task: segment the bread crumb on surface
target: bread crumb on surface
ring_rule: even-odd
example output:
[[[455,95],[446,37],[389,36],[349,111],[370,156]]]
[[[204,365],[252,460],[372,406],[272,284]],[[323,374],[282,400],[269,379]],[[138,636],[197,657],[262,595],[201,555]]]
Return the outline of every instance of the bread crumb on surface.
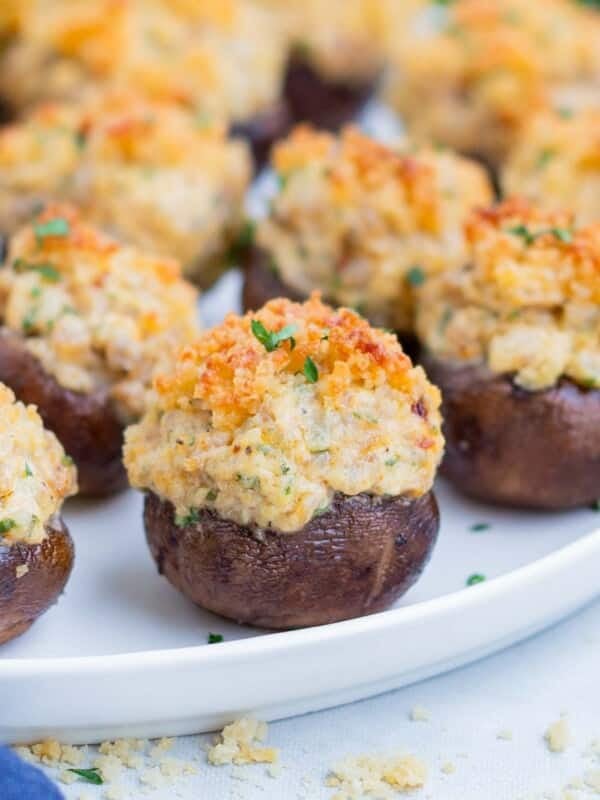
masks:
[[[570,731],[567,719],[562,716],[560,719],[549,726],[544,736],[549,750],[555,753],[561,753],[566,750],[570,743]]]
[[[441,767],[441,772],[447,775],[452,774],[456,771],[456,767],[454,763],[449,761],[446,761]]]
[[[155,744],[151,748],[149,754],[151,758],[155,759],[160,758],[167,752],[173,748],[174,743],[174,739],[172,738],[163,737]]]
[[[500,740],[507,741],[512,741],[513,737],[512,731],[508,729],[502,729],[498,731],[496,738]]]
[[[586,772],[584,776],[584,780],[585,786],[595,791],[595,793],[600,794],[600,769],[593,769]]]
[[[159,788],[165,784],[165,777],[162,773],[159,767],[152,767],[147,769],[146,769],[140,773],[139,778],[141,784],[154,788]]]
[[[389,758],[365,755],[345,759],[332,768],[326,782],[327,786],[338,789],[332,800],[358,800],[363,797],[370,797],[385,800],[392,798],[397,793],[423,788],[427,777],[427,771],[423,762],[412,755],[393,756]]]
[[[421,706],[417,705],[412,708],[410,712],[410,717],[411,721],[421,721],[425,722],[430,720],[430,712],[426,709]]]
[[[67,770],[61,772],[58,776],[58,780],[62,783],[66,785],[72,784],[78,780],[78,776],[74,773]]]
[[[25,564],[21,564],[23,565],[18,565],[15,570],[16,578],[19,579],[25,575],[29,572],[29,567]]]
[[[104,800],[125,800],[125,791],[121,787],[117,786],[112,786],[107,789],[103,794]]]
[[[213,765],[234,764],[239,765],[257,763],[274,763],[278,760],[279,752],[276,748],[258,747],[254,744],[262,742],[266,739],[267,731],[267,724],[250,718],[242,718],[224,727],[216,742],[207,752],[208,762]]]

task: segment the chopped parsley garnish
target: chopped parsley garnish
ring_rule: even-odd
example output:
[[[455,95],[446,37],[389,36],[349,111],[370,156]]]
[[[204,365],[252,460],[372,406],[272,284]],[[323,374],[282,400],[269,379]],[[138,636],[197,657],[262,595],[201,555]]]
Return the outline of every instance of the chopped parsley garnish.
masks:
[[[97,767],[86,769],[70,768],[66,771],[76,774],[86,782],[96,785],[102,785],[104,782],[102,775]]]
[[[205,499],[209,502],[214,502],[217,498],[219,493],[219,489],[210,489],[207,494]]]
[[[247,220],[242,227],[236,240],[236,246],[241,249],[244,249],[252,245],[254,240],[256,228],[255,222],[251,220]]]
[[[251,329],[254,336],[265,348],[268,352],[272,352],[277,349],[282,342],[286,341],[290,341],[291,350],[295,348],[295,340],[293,334],[298,330],[295,324],[288,325],[277,332],[270,331],[257,319],[251,321]]]
[[[24,477],[31,477],[33,476],[33,472],[30,466],[26,461],[25,466]]]
[[[476,573],[469,576],[466,582],[466,586],[472,586],[486,581],[486,576],[480,573]]]
[[[35,321],[37,314],[37,309],[34,308],[28,311],[22,321],[22,329],[25,334],[29,334],[34,330],[35,326]]]
[[[552,159],[555,155],[555,151],[549,148],[545,148],[541,150],[537,159],[536,164],[537,168],[541,169],[545,167]]]
[[[242,485],[245,489],[252,490],[256,490],[260,488],[260,479],[256,476],[250,476],[237,473],[236,478]]]
[[[66,454],[62,457],[61,461],[64,467],[65,466],[72,466],[74,463],[73,458],[67,454]]]
[[[426,275],[423,269],[419,266],[414,266],[407,272],[405,280],[408,284],[413,287],[418,287],[424,284],[426,279]]]
[[[394,466],[399,462],[399,458],[397,457],[392,457],[385,460],[385,466],[389,467],[393,467]]]
[[[490,523],[484,522],[480,522],[474,524],[470,526],[470,531],[475,532],[482,532],[490,529],[491,527]]]
[[[34,225],[34,231],[38,244],[42,244],[45,238],[50,237],[61,237],[68,236],[70,232],[70,227],[69,223],[66,219],[59,217],[43,223],[38,223]]]
[[[562,107],[558,109],[558,113],[561,118],[567,120],[573,118],[574,114],[573,110],[567,107]]]
[[[317,383],[319,376],[318,369],[316,365],[309,355],[307,356],[304,363],[303,370],[304,375],[306,379],[309,383]]]
[[[223,643],[224,639],[223,635],[210,632],[208,634],[207,640],[208,644]]]
[[[61,281],[61,275],[54,265],[47,263],[42,263],[38,264],[29,262],[21,258],[16,258],[12,265],[14,270],[18,273],[29,271],[37,271],[43,279],[49,282],[56,283]]]
[[[198,509],[192,508],[187,514],[183,515],[176,515],[175,520],[175,524],[179,527],[186,527],[190,525],[193,525],[198,523],[200,519],[200,514]]]
[[[530,231],[525,225],[520,224],[508,229],[508,232],[523,239],[526,246],[532,245],[539,237],[550,234],[563,243],[568,244],[572,242],[573,238],[571,231],[565,228],[555,227],[535,232]]]
[[[16,523],[13,519],[9,518],[4,519],[0,520],[0,535],[6,533],[16,527]]]

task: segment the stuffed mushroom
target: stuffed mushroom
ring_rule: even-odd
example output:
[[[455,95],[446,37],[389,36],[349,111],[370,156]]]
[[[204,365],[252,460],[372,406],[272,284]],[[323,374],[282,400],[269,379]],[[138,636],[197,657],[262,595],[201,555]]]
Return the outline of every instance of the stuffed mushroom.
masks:
[[[471,257],[464,268],[432,279],[420,296],[417,329],[427,354],[424,360],[429,376],[442,390],[446,455],[442,470],[459,488],[478,499],[511,506],[552,509],[582,506],[596,501],[600,493],[600,225],[574,229],[572,215],[564,212],[544,213],[522,200],[510,200],[495,208],[474,213],[466,225]]]
[[[281,96],[288,48],[287,35],[274,14],[250,0],[205,0],[193,3],[158,0],[154,2],[91,0],[85,3],[73,3],[68,0],[31,0],[20,11],[19,36],[3,56],[0,74],[0,92],[20,112],[43,100],[69,99],[78,101],[106,88],[123,87],[160,101],[174,101],[194,111],[200,125],[205,119],[232,125],[234,131],[247,135],[259,160],[264,158],[273,140],[284,134],[290,122],[287,107]]]
[[[320,289],[331,304],[352,306],[372,322],[410,335],[413,330],[415,296],[429,276],[462,263],[466,254],[461,220],[475,204],[488,204],[493,197],[491,187],[482,167],[447,152],[423,150],[415,154],[396,151],[369,138],[352,128],[345,129],[339,137],[300,126],[274,150],[273,166],[279,177],[279,188],[267,217],[258,222],[253,247],[246,255],[245,309],[259,308],[268,298],[284,294],[294,299],[306,298],[313,289]]]
[[[387,100],[402,114],[413,137],[440,143],[482,160],[496,170],[533,111],[552,106],[597,105],[600,94],[600,18],[571,0],[548,0],[542,3],[519,0],[492,3],[487,0],[456,0],[451,3],[429,3],[430,8],[417,16],[398,39],[390,60],[386,93]]]
[[[241,622],[271,628],[287,628],[325,623],[374,612],[390,604],[413,584],[425,566],[438,534],[438,512],[431,488],[444,443],[440,432],[439,393],[419,367],[413,367],[393,335],[373,328],[350,309],[332,310],[315,295],[302,305],[278,298],[254,314],[230,317],[183,350],[170,370],[157,377],[155,401],[140,422],[127,430],[124,455],[131,484],[146,491],[144,518],[149,545],[160,572],[190,599],[209,610]]]
[[[228,138],[225,126],[207,121],[199,125],[196,114],[176,104],[144,100],[138,93],[112,90],[80,104],[45,104],[25,119],[0,130],[0,231],[6,234],[28,220],[49,200],[66,200],[76,202],[88,218],[118,238],[144,250],[176,258],[182,263],[185,275],[202,286],[209,285],[228,264],[229,253],[242,228],[244,194],[251,180],[252,166],[246,143]]]
[[[600,222],[600,107],[575,112],[552,111],[534,116],[511,151],[502,173],[502,182],[505,193],[522,195],[542,208],[549,210],[568,208],[575,212],[577,223],[583,225]]]
[[[72,539],[60,516],[63,500],[76,492],[76,470],[53,433],[44,429],[42,422],[34,407],[17,402],[9,389],[0,383],[0,644],[21,635],[58,599],[70,575],[74,554]]]
[[[181,278],[178,264],[169,259],[144,255],[119,243],[82,222],[74,207],[53,205],[12,237],[5,263],[0,272],[0,380],[11,387],[20,401],[36,404],[47,427],[55,433],[78,467],[80,492],[91,495],[108,494],[127,485],[121,457],[123,427],[143,413],[154,370],[171,351],[197,332],[195,290]]]

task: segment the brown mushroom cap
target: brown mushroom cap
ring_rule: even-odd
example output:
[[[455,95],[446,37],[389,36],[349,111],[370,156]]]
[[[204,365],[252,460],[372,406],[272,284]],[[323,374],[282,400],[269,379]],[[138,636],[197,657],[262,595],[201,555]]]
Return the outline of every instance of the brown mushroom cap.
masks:
[[[482,365],[457,366],[428,357],[424,363],[428,376],[442,391],[443,430],[446,440],[446,453],[441,470],[461,491],[480,500],[511,506],[545,509],[564,509],[588,505],[600,497],[600,391],[583,388],[564,378],[555,387],[542,391],[530,392],[516,386],[508,375],[494,375]]]
[[[290,58],[285,76],[283,92],[295,122],[308,122],[318,127],[330,130],[336,130],[356,117],[376,90],[379,77],[377,73],[361,81],[335,81],[326,79],[297,53]]]
[[[273,144],[288,133],[293,123],[289,110],[285,102],[281,101],[271,109],[262,113],[251,119],[234,123],[231,129],[231,134],[246,139],[251,149],[257,171],[264,167],[268,160],[270,151]]]
[[[323,624],[372,613],[387,607],[414,584],[427,562],[436,541],[439,527],[439,512],[433,492],[414,500],[401,497],[375,497],[366,493],[350,497],[337,493],[327,511],[312,520],[297,533],[281,533],[269,530],[259,532],[224,519],[208,508],[198,510],[198,521],[185,527],[176,526],[173,505],[152,493],[146,494],[144,516],[147,539],[160,573],[193,602],[211,611],[239,622],[267,628],[282,629]]]
[[[10,545],[2,545],[0,540],[0,645],[24,633],[52,604],[56,603],[66,584],[72,569],[74,558],[74,546],[68,530],[62,520],[57,517],[49,521],[46,526],[47,536],[40,544],[15,543]],[[18,578],[17,568],[27,566],[27,571]]]
[[[63,387],[45,370],[40,362],[26,347],[22,338],[6,329],[0,329],[0,381],[10,387],[21,402],[36,405],[46,427],[53,431],[77,466],[79,490],[81,494],[92,496],[104,496],[123,489],[127,486],[127,479],[121,456],[123,436],[123,425],[118,418],[107,394],[103,392],[85,394],[72,391]]]

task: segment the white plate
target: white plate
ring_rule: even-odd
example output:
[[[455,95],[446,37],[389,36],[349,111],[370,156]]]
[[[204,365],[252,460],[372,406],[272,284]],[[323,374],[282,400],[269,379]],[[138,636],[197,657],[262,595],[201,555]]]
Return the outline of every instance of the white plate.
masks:
[[[194,607],[158,576],[145,546],[141,521],[141,497],[131,491],[104,503],[71,502],[64,513],[76,543],[78,559],[63,599],[24,636],[2,648],[0,659],[0,741],[32,741],[52,734],[64,741],[89,742],[112,737],[173,735],[211,730],[243,712],[270,719],[323,708],[374,694],[443,671],[493,652],[546,626],[593,598],[599,592],[600,544],[599,516],[590,510],[550,515],[495,510],[467,502],[441,484],[437,490],[443,521],[438,547],[421,581],[391,610],[366,618],[311,629],[271,634],[237,626]],[[202,302],[205,322],[214,324],[237,297],[240,277],[231,272]],[[487,582],[465,589],[466,577],[475,572],[487,575]],[[224,644],[206,645],[208,631],[224,634]],[[479,522],[489,522],[490,529],[476,534],[469,527]]]

